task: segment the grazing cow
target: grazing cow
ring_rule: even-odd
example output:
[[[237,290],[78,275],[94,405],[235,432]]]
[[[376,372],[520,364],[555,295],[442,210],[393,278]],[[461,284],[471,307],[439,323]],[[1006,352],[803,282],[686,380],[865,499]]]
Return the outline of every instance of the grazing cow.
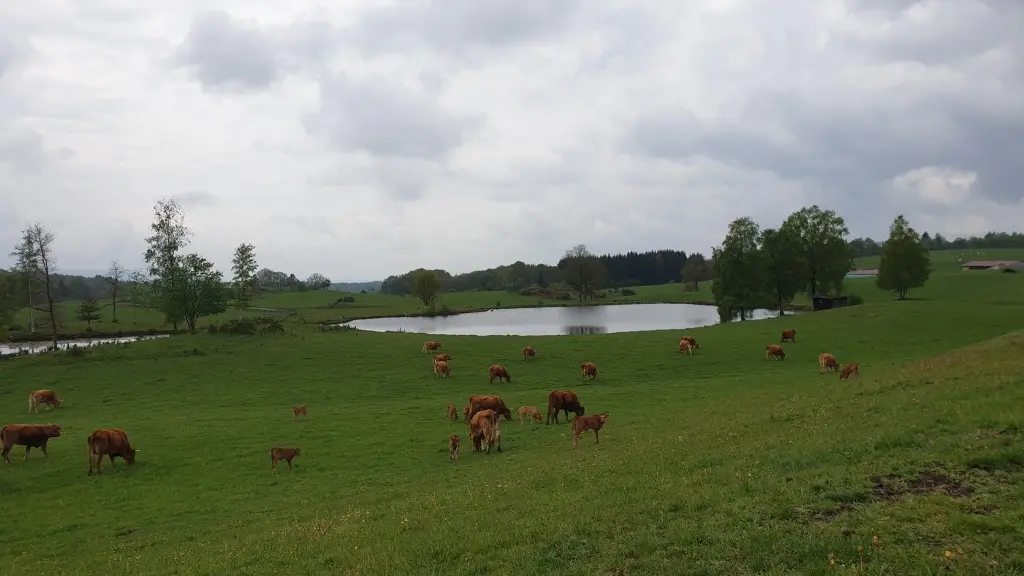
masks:
[[[450,369],[446,361],[435,361],[433,366],[434,376],[435,380],[438,376],[445,377],[450,376]]]
[[[780,339],[780,343],[784,343],[788,341],[795,343],[795,339],[796,331],[795,329],[786,329],[782,331],[782,334]]]
[[[784,360],[786,355],[785,351],[778,345],[772,344],[766,346],[765,353],[765,359],[774,358]]]
[[[842,368],[839,376],[840,380],[848,379],[851,375],[855,375],[859,378],[859,362],[853,362]]]
[[[571,411],[578,418],[585,414],[585,410],[580,402],[576,393],[572,391],[551,391],[548,397],[547,420],[547,424],[550,424],[553,417],[556,424],[559,424],[558,419],[559,411],[564,411],[567,422]]]
[[[679,343],[679,353],[681,354],[686,353],[691,356],[693,355],[692,350],[692,346],[690,342],[686,339],[682,339]]]
[[[49,405],[54,407],[54,409],[59,408],[61,402],[57,397],[54,391],[46,389],[47,390],[37,390],[30,393],[28,404],[29,413],[31,414],[38,411],[38,406],[41,404]]]
[[[270,453],[272,461],[272,472],[276,473],[276,469],[277,463],[281,460],[286,461],[290,472],[292,469],[292,459],[301,455],[301,448],[288,448],[276,447],[271,449]]]
[[[502,398],[497,395],[473,395],[469,397],[469,404],[464,411],[467,424],[474,415],[483,410],[489,409],[493,410],[497,413],[504,416],[506,420],[511,420],[511,412],[506,406]]]
[[[298,421],[299,417],[303,416],[308,419],[308,405],[305,404],[297,407],[293,407],[293,413],[295,421]]]
[[[474,446],[474,451],[481,451],[481,443],[486,444],[486,454],[490,453],[492,446],[496,447],[498,452],[502,452],[500,444],[500,434],[499,414],[493,410],[487,409],[474,414],[470,423],[470,433]]]
[[[0,442],[2,442],[2,457],[5,462],[10,463],[9,454],[14,445],[25,445],[25,460],[27,460],[31,447],[39,447],[46,458],[47,456],[47,443],[49,439],[61,436],[61,425],[10,424],[0,428]]]
[[[431,352],[436,352],[441,346],[440,342],[436,341],[425,341],[422,348],[422,353]]]
[[[500,383],[503,378],[508,382],[511,382],[511,378],[504,366],[498,365],[493,365],[489,367],[489,383],[493,384],[496,377]]]
[[[135,461],[135,456],[138,451],[130,445],[129,439],[124,431],[119,429],[99,429],[92,432],[87,438],[89,465],[89,476],[93,473],[94,465],[97,475],[101,473],[101,464],[104,456],[109,456],[112,469],[114,465],[114,457],[122,457],[128,466],[133,466]]]
[[[690,336],[684,336],[680,339],[687,341],[690,345],[691,347],[695,349],[699,349],[699,345],[694,337]]]
[[[819,374],[823,374],[826,369],[835,371],[839,371],[839,365],[833,355],[829,353],[821,353],[819,356]]]
[[[591,362],[585,362],[580,365],[581,371],[581,380],[588,376],[593,380],[597,378],[597,369],[595,364]]]
[[[531,346],[525,346],[522,351],[524,358],[524,362],[530,358],[536,358],[536,353],[535,349]]]
[[[456,434],[452,434],[449,438],[449,460],[459,460],[460,454],[460,437]]]
[[[540,413],[538,408],[534,406],[524,406],[519,408],[518,412],[521,424],[522,425],[524,424],[526,419],[528,418],[533,422],[542,422],[543,418]]]
[[[452,356],[448,353],[443,353],[445,354],[438,354],[434,356],[434,362],[443,361],[447,362],[451,360]]]
[[[447,408],[446,419],[457,422],[458,418],[457,410],[454,404],[449,404]]]
[[[608,416],[607,412],[595,415],[579,417],[573,421],[573,434],[574,432],[573,448],[578,448],[580,436],[587,430],[593,430],[595,438],[595,444],[599,442],[598,433],[603,426]]]

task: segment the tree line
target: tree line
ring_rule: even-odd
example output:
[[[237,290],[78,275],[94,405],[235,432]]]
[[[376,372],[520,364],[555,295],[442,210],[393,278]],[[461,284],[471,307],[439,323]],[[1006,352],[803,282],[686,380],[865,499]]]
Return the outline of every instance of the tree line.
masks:
[[[302,281],[292,275],[258,267],[253,244],[243,243],[236,248],[232,262],[232,279],[228,282],[209,260],[196,252],[184,253],[191,240],[192,232],[185,224],[185,213],[177,201],[164,199],[157,202],[144,256],[146,268],[130,271],[115,260],[111,262],[107,274],[89,278],[59,275],[54,251],[55,233],[38,222],[25,228],[11,256],[16,260],[11,270],[0,270],[0,330],[6,330],[15,312],[27,307],[29,313],[30,331],[35,332],[36,325],[48,328],[55,347],[58,337],[56,304],[77,295],[81,301],[76,316],[88,325],[100,319],[97,296],[110,299],[111,322],[119,323],[117,302],[129,302],[133,311],[140,307],[158,310],[176,331],[182,323],[194,334],[198,317],[224,312],[230,306],[240,310],[248,310],[255,296],[262,291],[327,289],[332,283],[329,278],[316,273]]]
[[[778,311],[781,316],[799,292],[810,296],[838,297],[842,295],[844,279],[853,266],[853,258],[859,255],[855,246],[845,238],[849,233],[844,219],[831,210],[826,210],[814,205],[794,212],[776,228],[761,229],[749,216],[732,221],[721,245],[713,249],[713,263],[714,277],[712,289],[721,321],[746,320],[752,311],[759,308]],[[930,276],[931,270],[928,248],[920,235],[912,228],[903,215],[898,215],[890,228],[890,236],[878,249],[881,259],[876,282],[881,289],[894,292],[897,298],[905,299],[909,289],[923,285]]]

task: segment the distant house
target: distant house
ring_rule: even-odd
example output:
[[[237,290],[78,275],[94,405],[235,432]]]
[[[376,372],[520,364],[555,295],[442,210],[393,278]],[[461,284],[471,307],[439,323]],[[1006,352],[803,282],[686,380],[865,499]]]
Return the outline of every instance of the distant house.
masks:
[[[878,269],[855,269],[850,271],[846,274],[846,278],[864,278],[873,277],[878,275]]]
[[[970,270],[996,270],[996,271],[1009,269],[1017,271],[1024,271],[1024,261],[971,261],[963,264],[961,268],[965,271]]]
[[[850,305],[850,300],[848,296],[833,297],[817,295],[812,297],[812,311],[828,310],[843,307]]]

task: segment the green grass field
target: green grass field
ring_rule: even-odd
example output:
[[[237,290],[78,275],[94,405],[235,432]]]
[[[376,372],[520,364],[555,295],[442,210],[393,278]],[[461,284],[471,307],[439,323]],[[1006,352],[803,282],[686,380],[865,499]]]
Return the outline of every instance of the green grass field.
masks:
[[[680,331],[553,337],[442,337],[443,350],[453,354],[451,378],[434,381],[420,335],[320,331],[294,324],[284,335],[246,338],[204,334],[89,351],[83,358],[62,354],[0,361],[0,423],[61,423],[65,435],[50,442],[50,457],[22,461],[23,448],[14,448],[11,465],[0,463],[0,571],[7,574],[392,574],[396,575],[575,574],[1013,574],[1024,574],[1024,354],[1024,308],[1014,275],[960,276],[938,272],[923,301],[877,301],[841,310],[690,330],[702,346],[692,358],[676,353]],[[544,407],[552,389],[575,389],[589,412],[611,414],[597,445],[588,434],[573,451],[569,425],[502,423],[504,453],[476,454],[466,445],[460,462],[448,462],[446,438],[467,428],[444,418],[447,403],[462,407],[471,393],[500,393],[514,412],[521,405]],[[99,426],[124,428],[139,451],[137,466],[87,477],[85,436]],[[822,350],[861,364],[862,378],[840,382],[835,374],[819,375],[816,358]],[[66,403],[55,413],[26,415],[29,390],[54,388]],[[302,447],[293,472],[270,472],[269,449],[274,445]],[[763,360],[763,350],[787,326],[799,331],[783,362]],[[487,366],[505,363],[514,381],[488,385]],[[578,365],[596,361],[601,379],[580,383]],[[290,406],[309,403],[309,421],[293,422]],[[954,277],[981,284],[965,298]],[[540,357],[525,364],[519,350],[529,342]]]

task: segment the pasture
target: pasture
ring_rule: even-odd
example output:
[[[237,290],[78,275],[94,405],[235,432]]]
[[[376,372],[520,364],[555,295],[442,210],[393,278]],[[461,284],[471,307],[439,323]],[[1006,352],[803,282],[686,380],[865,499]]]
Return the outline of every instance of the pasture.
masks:
[[[19,359],[0,364],[0,423],[62,423],[64,435],[50,442],[48,460],[15,447],[10,465],[0,464],[0,571],[11,574],[715,574],[826,574],[838,569],[857,574],[1024,573],[1024,450],[1020,408],[1024,405],[1024,338],[1024,305],[943,301],[876,302],[836,311],[690,330],[701,345],[692,358],[678,354],[679,331],[556,337],[441,337],[444,352],[452,353],[450,378],[434,380],[421,335],[297,330],[265,337],[185,336],[121,347]],[[514,418],[501,421],[503,454],[472,453],[464,423],[445,420],[447,403],[462,408],[470,394],[500,393]],[[570,425],[519,424],[515,411],[524,404],[546,409],[547,392],[575,389],[589,414],[609,412],[599,445],[588,432],[573,451]],[[87,477],[85,437],[99,427],[122,427],[139,450],[137,465]],[[824,350],[861,365],[861,378],[847,381],[818,373],[817,355]],[[28,391],[54,388],[65,403],[57,412],[26,415]],[[790,326],[798,332],[785,361],[764,361],[764,347]],[[302,447],[293,470],[270,471],[272,446]],[[487,384],[487,366],[505,364],[513,382]],[[454,432],[463,438],[462,459],[450,463],[446,438]],[[590,360],[598,364],[599,379],[580,382],[579,363]],[[294,421],[291,406],[309,404],[309,420]],[[525,363],[520,351],[527,343],[537,348],[537,358]]]

